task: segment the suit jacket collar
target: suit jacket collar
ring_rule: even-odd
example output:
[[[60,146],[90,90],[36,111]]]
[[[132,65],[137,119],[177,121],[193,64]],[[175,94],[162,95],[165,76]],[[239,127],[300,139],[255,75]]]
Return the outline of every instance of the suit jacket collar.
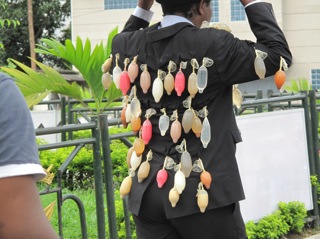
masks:
[[[180,23],[174,24],[174,25],[162,28],[159,29],[160,25],[160,23],[158,23],[150,27],[149,31],[146,34],[147,41],[151,43],[152,42],[154,42],[159,41],[172,36],[176,34],[183,29],[187,27],[194,27],[192,24],[184,22],[182,22]]]

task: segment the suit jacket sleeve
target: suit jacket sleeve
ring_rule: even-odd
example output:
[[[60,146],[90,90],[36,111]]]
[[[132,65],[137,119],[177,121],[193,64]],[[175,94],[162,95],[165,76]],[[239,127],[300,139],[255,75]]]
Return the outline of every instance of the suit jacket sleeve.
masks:
[[[141,28],[145,28],[149,26],[149,22],[146,21],[133,15],[131,15],[129,19],[128,19],[122,32],[127,32],[139,30]]]
[[[216,59],[215,63],[220,75],[220,79],[227,85],[246,82],[258,79],[257,75],[254,68],[254,60],[256,56],[255,49],[266,52],[268,56],[264,61],[266,68],[266,77],[269,76],[274,75],[280,66],[280,57],[282,56],[290,67],[292,58],[286,38],[277,23],[273,13],[272,5],[268,3],[257,3],[246,8],[247,17],[252,31],[257,38],[256,42],[241,40],[226,32],[222,31],[217,35],[216,43],[214,48]]]

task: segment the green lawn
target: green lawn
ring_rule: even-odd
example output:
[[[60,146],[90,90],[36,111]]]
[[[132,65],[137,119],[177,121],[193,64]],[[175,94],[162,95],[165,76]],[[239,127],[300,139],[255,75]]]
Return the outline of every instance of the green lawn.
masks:
[[[72,200],[68,199],[62,204],[62,209],[63,235],[64,239],[81,239],[81,232],[80,217],[78,208],[76,203]],[[72,192],[65,190],[63,194],[73,194],[80,198],[85,207],[86,219],[88,238],[92,239],[97,238],[97,224],[95,198],[93,190],[77,190]],[[57,201],[57,196],[56,192],[51,194],[41,196],[41,200],[44,208],[54,201],[58,202]],[[50,222],[58,234],[59,231],[58,226],[58,219],[57,206],[55,206],[53,216]],[[106,219],[106,227],[107,225],[107,217]]]

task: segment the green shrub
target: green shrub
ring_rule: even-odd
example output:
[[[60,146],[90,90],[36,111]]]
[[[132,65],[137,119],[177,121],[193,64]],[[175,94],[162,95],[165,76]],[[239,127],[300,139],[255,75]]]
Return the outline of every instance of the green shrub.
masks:
[[[42,166],[47,169],[51,164],[50,163],[53,157],[55,157],[55,151],[53,150],[42,150],[44,151],[39,151],[39,156]],[[45,141],[45,140],[41,138],[37,138],[36,140],[38,145],[44,145],[49,143]],[[58,169],[58,165],[53,165],[53,169],[50,171],[56,173],[57,169]]]
[[[63,186],[71,190],[76,188],[80,188],[84,189],[93,188],[93,159],[92,148],[89,146],[85,146],[80,150],[66,170],[63,175],[64,180],[63,181]],[[66,147],[53,150],[45,150],[39,152],[39,156],[41,163],[44,168],[48,168],[50,165],[54,165],[51,170],[56,176],[59,169],[59,168],[70,155],[74,149],[74,147]],[[38,144],[45,144],[46,142],[40,139],[41,140],[37,140]],[[53,182],[56,183],[56,177],[55,177]]]
[[[128,174],[128,167],[126,161],[127,154],[128,150],[128,147],[123,143],[119,140],[112,140],[110,145],[113,175],[113,180],[115,187],[115,188],[119,188],[123,180]],[[109,134],[112,135],[121,133],[125,132],[129,132],[132,130],[128,127],[127,129],[115,127],[110,127],[109,130]],[[132,143],[133,142],[133,138],[130,139]]]
[[[110,144],[111,157],[112,165],[113,180],[115,188],[119,188],[123,179],[128,175],[128,168],[126,163],[126,159],[128,148],[126,145],[119,140],[112,140]],[[131,131],[130,127],[129,126],[126,130],[122,127],[109,127],[109,134],[111,135],[118,134]],[[88,138],[91,137],[91,133],[89,129],[85,131],[79,131],[74,133],[74,139]],[[130,141],[133,142],[132,138],[128,140],[132,140]]]
[[[248,221],[246,224],[246,231],[248,239],[257,239],[256,230],[257,232],[257,224],[253,221]]]
[[[87,138],[91,138],[92,136],[91,130],[83,130],[79,131],[73,132],[73,139],[78,139]]]
[[[320,184],[318,180],[318,177],[316,175],[312,175],[310,176],[312,187],[313,185],[316,189],[318,197],[319,197],[320,193]],[[320,204],[320,200],[318,200],[319,205]]]
[[[305,207],[304,203],[295,201],[293,202],[285,203],[280,201],[279,205],[279,209],[283,218],[289,226],[290,227],[290,231],[298,233],[301,233],[304,227],[305,222],[304,220],[307,216],[307,211]]]
[[[261,219],[257,225],[256,230],[256,238],[263,239],[279,239],[281,236],[286,234],[289,230],[290,229],[288,224],[284,221],[279,210],[278,210],[273,213],[273,214],[266,216]]]
[[[277,210],[273,213],[264,217],[258,222],[248,221],[246,224],[246,229],[247,235],[249,239],[278,239],[282,236],[286,234],[290,231],[291,232],[301,233],[304,227],[305,222],[304,220],[307,216],[307,210],[302,202],[293,201],[288,203],[282,202],[279,203],[279,210]]]
[[[64,175],[64,186],[71,190],[75,188],[80,188],[84,189],[93,188],[94,175],[93,168],[93,158],[92,145],[85,145],[79,152],[67,169],[66,173]],[[126,162],[128,147],[119,140],[112,140],[110,145],[113,175],[113,180],[115,188],[119,188],[124,177],[128,176],[128,168]],[[74,149],[74,147],[67,147],[54,150],[46,150],[38,152],[43,167],[47,169],[50,165],[54,165],[51,171],[56,174],[59,168],[68,157]],[[73,137],[75,139],[88,138],[92,137],[90,130],[83,130],[81,131],[74,132]],[[119,127],[109,127],[109,134],[112,135],[131,131],[130,126],[126,129]],[[45,140],[41,139],[37,139],[38,145],[47,144]],[[133,137],[129,140],[133,141]]]

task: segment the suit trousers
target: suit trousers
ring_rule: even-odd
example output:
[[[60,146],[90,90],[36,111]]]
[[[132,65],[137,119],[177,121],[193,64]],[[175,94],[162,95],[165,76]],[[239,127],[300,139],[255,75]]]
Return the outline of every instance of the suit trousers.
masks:
[[[178,218],[166,219],[165,210],[163,206],[162,199],[157,193],[153,193],[153,190],[158,190],[156,183],[152,183],[143,196],[141,207],[139,215],[133,215],[136,226],[137,239],[246,239],[245,226],[241,214],[239,204],[238,202],[230,205],[210,210],[206,210],[203,214],[202,212]]]

